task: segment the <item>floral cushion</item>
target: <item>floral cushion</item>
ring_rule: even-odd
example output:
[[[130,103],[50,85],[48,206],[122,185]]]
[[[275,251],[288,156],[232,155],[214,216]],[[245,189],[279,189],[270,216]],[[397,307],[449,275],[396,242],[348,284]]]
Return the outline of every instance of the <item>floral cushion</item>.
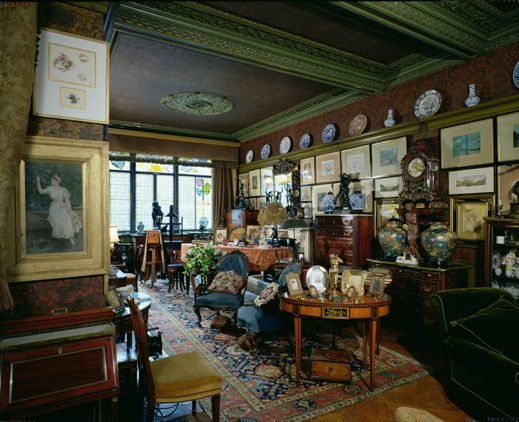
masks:
[[[279,303],[278,294],[280,285],[276,282],[272,282],[266,287],[262,291],[254,300],[254,305],[258,308],[264,313],[274,310],[278,307]]]
[[[233,270],[227,271],[222,271],[217,274],[208,288],[206,292],[222,292],[227,293],[236,294],[242,286],[244,281],[242,277]]]

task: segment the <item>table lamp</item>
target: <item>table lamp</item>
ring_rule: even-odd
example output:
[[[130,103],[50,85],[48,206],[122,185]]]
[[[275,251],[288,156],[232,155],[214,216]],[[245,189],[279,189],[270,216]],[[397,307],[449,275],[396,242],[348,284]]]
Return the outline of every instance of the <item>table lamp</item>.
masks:
[[[120,240],[119,236],[118,235],[118,226],[116,225],[110,225],[110,229],[109,233],[110,237],[110,260],[112,261],[114,260],[115,244],[119,242]]]

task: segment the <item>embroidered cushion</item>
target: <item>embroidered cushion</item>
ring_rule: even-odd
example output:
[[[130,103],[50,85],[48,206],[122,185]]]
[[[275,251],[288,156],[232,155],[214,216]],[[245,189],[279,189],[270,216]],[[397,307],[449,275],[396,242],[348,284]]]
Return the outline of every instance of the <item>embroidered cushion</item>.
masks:
[[[279,301],[278,294],[280,286],[277,282],[272,282],[256,297],[254,301],[254,305],[258,308],[264,313],[270,312],[279,308]]]
[[[227,293],[236,294],[242,286],[244,281],[242,277],[233,270],[227,271],[222,271],[217,274],[208,288],[206,292],[222,292]]]

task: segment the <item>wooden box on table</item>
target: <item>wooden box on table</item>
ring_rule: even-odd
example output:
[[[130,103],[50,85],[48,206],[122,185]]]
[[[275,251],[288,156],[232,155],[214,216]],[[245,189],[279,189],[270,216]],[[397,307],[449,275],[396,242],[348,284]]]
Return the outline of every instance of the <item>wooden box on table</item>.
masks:
[[[313,348],[311,354],[311,376],[315,378],[333,381],[347,382],[351,381],[351,356],[350,352],[342,350],[329,350]]]

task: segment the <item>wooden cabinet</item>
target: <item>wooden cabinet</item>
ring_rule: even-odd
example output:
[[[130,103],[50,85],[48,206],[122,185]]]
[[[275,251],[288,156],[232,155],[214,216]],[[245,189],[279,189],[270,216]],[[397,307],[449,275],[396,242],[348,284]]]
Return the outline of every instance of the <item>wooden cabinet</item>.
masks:
[[[341,258],[344,266],[355,267],[360,267],[367,264],[367,258],[370,258],[372,252],[371,247],[373,236],[373,219],[372,215],[322,215],[316,217],[316,228],[315,236],[316,240],[315,253],[315,263],[329,269],[330,263],[329,258],[330,254],[334,254]]]
[[[506,289],[517,299],[519,299],[519,219],[501,218],[485,218],[485,278],[486,286]],[[507,256],[511,251],[515,251],[516,258],[515,263],[507,266]]]
[[[430,296],[440,290],[468,287],[468,276],[471,265],[452,263],[447,268],[425,267],[415,265],[398,263],[372,259],[367,259],[372,266],[385,268],[391,271],[392,280],[385,290],[392,298],[390,317],[402,323],[420,326],[434,326],[436,320],[434,312],[429,301]]]

